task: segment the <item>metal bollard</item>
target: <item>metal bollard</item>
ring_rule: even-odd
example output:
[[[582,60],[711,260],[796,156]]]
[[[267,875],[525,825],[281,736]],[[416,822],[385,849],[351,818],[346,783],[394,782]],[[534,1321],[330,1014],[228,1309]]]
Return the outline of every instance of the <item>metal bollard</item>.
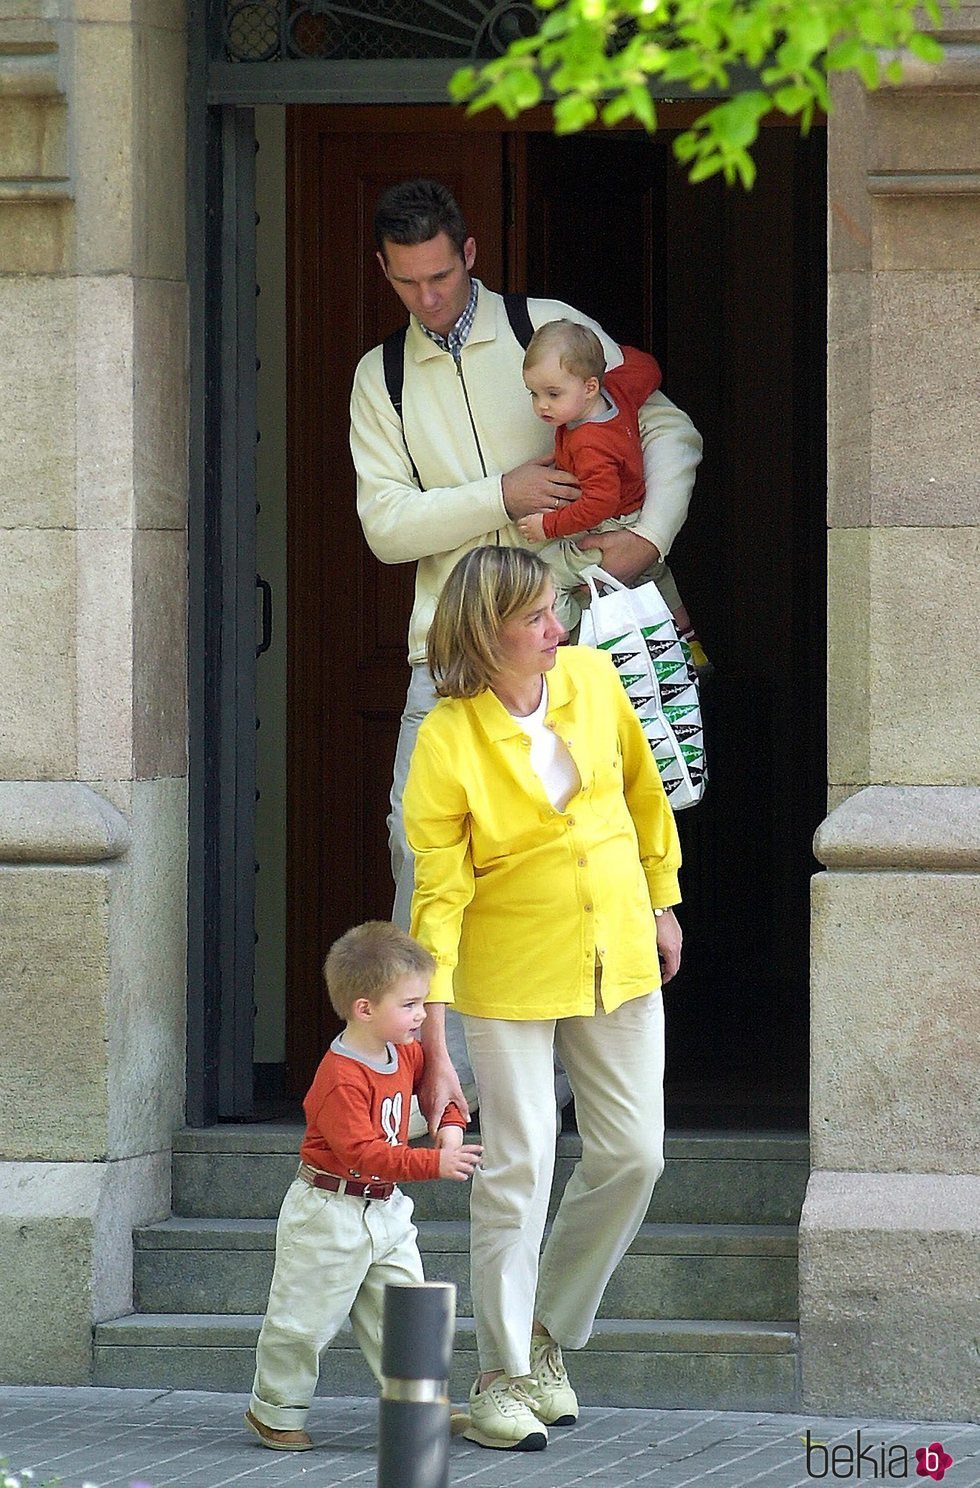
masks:
[[[448,1488],[448,1454],[450,1431],[448,1387],[455,1317],[455,1285],[447,1283],[422,1283],[414,1285],[385,1285],[382,1352],[383,1386],[379,1409],[378,1465],[377,1488]]]

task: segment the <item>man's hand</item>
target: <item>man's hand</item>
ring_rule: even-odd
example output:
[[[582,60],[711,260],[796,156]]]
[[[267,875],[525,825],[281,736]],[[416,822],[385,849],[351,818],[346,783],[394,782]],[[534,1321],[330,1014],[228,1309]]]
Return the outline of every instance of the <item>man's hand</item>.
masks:
[[[557,509],[565,502],[576,499],[581,493],[573,475],[554,467],[551,455],[529,460],[502,476],[501,483],[504,505],[510,520],[515,521],[522,517]]]
[[[661,556],[656,546],[629,529],[623,528],[599,534],[590,534],[578,542],[582,549],[598,549],[601,554],[601,567],[625,584],[631,584],[659,561]]]
[[[519,518],[516,524],[523,539],[528,542],[544,542],[545,536],[542,514],[535,514]]]
[[[439,1161],[439,1178],[464,1181],[471,1176],[475,1168],[479,1165],[483,1149],[481,1145],[451,1145],[441,1146]],[[451,1128],[454,1130],[462,1134],[459,1128]],[[442,1131],[451,1130],[443,1127]]]
[[[447,1054],[427,1048],[425,1068],[417,1092],[420,1108],[428,1123],[430,1135],[438,1136],[440,1122],[447,1106],[454,1103],[462,1115],[469,1117],[469,1108],[461,1088],[458,1076]]]
[[[656,937],[661,966],[662,985],[668,983],[678,971],[681,962],[682,940],[682,932],[672,908],[656,919]]]

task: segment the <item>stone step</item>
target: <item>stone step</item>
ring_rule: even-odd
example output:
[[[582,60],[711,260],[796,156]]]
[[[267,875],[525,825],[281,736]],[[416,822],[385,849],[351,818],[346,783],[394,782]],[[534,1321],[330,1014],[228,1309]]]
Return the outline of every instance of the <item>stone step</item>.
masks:
[[[797,1230],[792,1226],[644,1225],[610,1281],[600,1311],[603,1318],[663,1318],[763,1320],[770,1317],[795,1318],[797,1309]],[[134,1284],[137,1310],[152,1313],[247,1313],[264,1311],[273,1268],[275,1225],[271,1220],[206,1220],[181,1218],[134,1232]],[[456,1283],[460,1313],[471,1311],[467,1221],[420,1221],[419,1240],[427,1277]]]
[[[676,1132],[667,1136],[665,1172],[657,1187],[648,1215],[650,1223],[797,1224],[809,1171],[807,1136],[799,1132]],[[302,1128],[294,1123],[269,1123],[184,1130],[175,1134],[173,1165],[173,1213],[190,1217],[273,1218],[295,1171]],[[467,1216],[468,1186],[456,1183],[430,1182],[405,1186],[413,1195],[418,1219],[463,1219]],[[559,1194],[581,1149],[578,1137],[573,1133],[563,1133],[559,1139],[554,1192]]]
[[[791,1411],[799,1409],[797,1332],[793,1323],[776,1321],[741,1322],[601,1320],[589,1345],[567,1359],[581,1403],[588,1405],[650,1408]],[[256,1315],[134,1315],[95,1327],[94,1383],[99,1386],[245,1392],[250,1388],[254,1365],[254,1348],[262,1317]],[[347,1328],[324,1355],[319,1393],[334,1396],[371,1396],[378,1390]],[[475,1336],[471,1319],[458,1318],[451,1384],[452,1399],[464,1402],[476,1370]]]

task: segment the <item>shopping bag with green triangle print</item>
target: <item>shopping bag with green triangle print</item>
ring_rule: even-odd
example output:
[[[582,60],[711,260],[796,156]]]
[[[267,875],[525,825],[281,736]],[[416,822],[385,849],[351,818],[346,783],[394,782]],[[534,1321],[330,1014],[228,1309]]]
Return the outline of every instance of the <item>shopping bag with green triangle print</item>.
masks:
[[[591,602],[582,614],[578,643],[605,650],[613,660],[625,690],[638,715],[655,757],[670,805],[676,811],[698,803],[704,793],[707,777],[698,682],[688,646],[678,635],[668,607],[652,580],[630,590],[597,565],[581,573],[590,590]]]

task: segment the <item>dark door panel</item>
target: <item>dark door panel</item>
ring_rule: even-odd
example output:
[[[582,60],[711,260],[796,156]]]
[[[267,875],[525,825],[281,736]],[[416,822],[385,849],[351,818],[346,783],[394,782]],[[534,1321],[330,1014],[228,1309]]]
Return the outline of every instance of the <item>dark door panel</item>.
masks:
[[[324,997],[319,967],[332,940],[361,919],[390,916],[392,895],[385,820],[395,742],[407,683],[406,637],[413,590],[413,565],[382,566],[369,553],[356,518],[354,475],[348,445],[348,395],[358,359],[406,318],[374,259],[372,225],[375,202],[386,186],[411,175],[435,174],[456,192],[479,245],[478,269],[495,285],[502,275],[502,140],[486,129],[460,133],[457,116],[447,108],[310,108],[291,109],[288,118],[288,271],[289,593],[287,908],[287,1077],[293,1094],[303,1094],[337,1022]]]
[[[704,696],[711,785],[701,806],[678,815],[684,850],[684,968],[668,998],[668,1092],[676,1119],[733,1109],[798,1119],[806,1093],[810,841],[825,811],[824,625],[825,513],[824,417],[825,303],[823,130],[803,141],[789,128],[764,129],[757,148],[758,180],[750,194],[711,182],[691,188],[671,160],[669,127],[651,139],[594,134],[571,140],[536,133],[527,139],[528,284],[588,309],[617,337],[650,349],[661,360],[664,392],[692,415],[706,445],[691,514],[671,556],[672,568],[716,670]]]

